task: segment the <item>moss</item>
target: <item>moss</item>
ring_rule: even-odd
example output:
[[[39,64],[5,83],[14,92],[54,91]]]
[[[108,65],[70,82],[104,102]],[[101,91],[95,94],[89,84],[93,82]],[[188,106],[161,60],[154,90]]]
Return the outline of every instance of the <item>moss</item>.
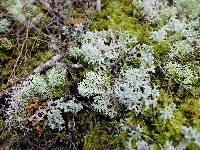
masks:
[[[8,145],[7,141],[10,137],[10,133],[8,131],[5,127],[5,122],[4,121],[0,119],[0,133],[1,131],[0,138],[0,145],[1,143],[3,148],[5,146]]]
[[[23,77],[27,75],[40,64],[43,62],[45,62],[49,59],[54,55],[54,52],[50,51],[46,53],[42,53],[40,52],[35,56],[30,59],[26,59],[28,60],[22,64],[19,68],[17,72],[15,78],[14,76],[14,81],[18,81],[19,80]],[[15,60],[10,60],[6,66],[5,65],[5,69],[2,73],[3,78],[4,76],[4,80],[8,80],[7,79],[11,73],[13,68],[13,66],[15,62]],[[1,83],[0,89],[8,88],[7,87],[11,84],[9,83]]]
[[[198,99],[190,98],[186,98],[184,102],[184,103],[181,104],[179,110],[180,108],[180,110],[184,115],[187,119],[187,123],[193,126],[196,126],[200,128],[200,119],[199,121],[200,115],[200,100]]]
[[[141,43],[149,43],[150,41],[149,36],[150,38],[150,34],[149,29],[150,28],[149,24],[139,18],[136,17],[133,12],[134,11],[134,7],[131,0],[121,0],[123,1],[117,0],[113,0],[115,1],[106,2],[105,8],[103,9],[101,13],[97,14],[94,22],[91,26],[91,29],[99,30],[108,29],[121,29],[125,30],[130,33],[135,35]]]
[[[195,124],[196,128],[200,129],[199,125],[198,127],[199,122],[193,123],[195,122],[189,122],[195,119],[193,118],[188,118],[184,117],[186,116],[183,112],[183,111],[174,112],[174,116],[175,117],[170,120],[163,121],[160,117],[160,108],[167,106],[173,102],[175,103],[179,101],[180,100],[183,104],[184,102],[180,99],[177,98],[179,97],[175,97],[164,90],[161,90],[161,92],[158,101],[157,107],[153,109],[150,109],[142,113],[142,115],[135,116],[135,114],[133,113],[129,113],[129,117],[125,119],[124,124],[126,124],[131,127],[134,126],[141,125],[139,126],[143,128],[144,137],[143,138],[145,139],[145,136],[149,137],[153,140],[146,139],[147,140],[149,144],[153,144],[150,149],[160,149],[159,145],[157,143],[164,145],[167,140],[172,141],[174,142],[172,143],[179,143],[184,138],[181,133],[181,126],[184,125],[190,126]],[[196,121],[198,120],[197,118],[199,117],[197,113],[200,110],[194,109],[194,106],[199,106],[198,102],[197,102],[192,105],[190,103],[187,99],[188,103],[184,105],[186,110],[187,109],[188,111],[192,109],[194,114],[196,111]],[[118,138],[122,145],[126,146],[127,137],[123,132]],[[131,146],[135,146],[135,142],[133,141]],[[185,106],[191,105],[191,107],[187,107]],[[121,135],[123,134],[124,136]]]
[[[110,133],[111,127],[109,125],[102,122],[103,123],[96,124],[95,127],[90,126],[88,133],[85,135],[84,140],[83,150],[96,150],[103,149],[110,150],[115,149],[116,145],[116,142],[114,137],[113,137],[114,135],[111,131]]]
[[[50,51],[46,52],[48,53],[39,53],[34,57],[30,59],[27,59],[27,60],[20,68],[18,72],[19,77],[21,74],[23,75],[29,72],[33,69],[37,67],[37,66],[43,62],[45,62],[49,59],[54,55],[54,52]]]
[[[161,61],[164,60],[164,59],[168,54],[170,46],[170,43],[167,41],[162,41],[158,42],[158,43],[154,45],[155,55],[156,58]]]
[[[0,77],[1,83],[0,90],[2,85],[6,84],[8,78],[12,71],[12,68],[18,56],[20,51],[19,52],[19,48],[15,45],[16,41],[13,39],[4,38],[0,38]]]
[[[27,74],[27,73],[33,69],[42,62],[49,59],[51,54],[52,57],[52,52],[45,53],[48,49],[47,45],[48,46],[46,42],[36,41],[35,38],[36,37],[41,39],[46,38],[41,35],[38,35],[38,32],[33,31],[29,31],[29,39],[26,41],[25,46],[22,51],[21,47],[22,48],[23,39],[19,39],[18,37],[12,36],[11,38],[5,37],[0,38],[0,78],[1,82],[0,89],[4,89],[8,87],[9,83],[7,83],[10,76],[13,70],[13,66],[17,61],[16,73],[17,77],[16,75],[15,79],[18,79],[22,77]],[[49,21],[43,21],[42,25],[43,25]],[[20,57],[19,61],[18,57]]]

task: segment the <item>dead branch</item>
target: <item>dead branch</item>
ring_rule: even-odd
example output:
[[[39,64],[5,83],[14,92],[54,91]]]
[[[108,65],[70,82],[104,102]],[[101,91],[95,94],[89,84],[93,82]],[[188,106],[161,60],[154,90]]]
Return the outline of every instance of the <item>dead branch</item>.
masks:
[[[66,68],[79,69],[83,68],[85,67],[81,64],[68,64],[57,62],[56,61],[56,65],[61,67]]]
[[[64,68],[71,69],[69,68],[76,69],[82,68],[85,67],[81,64],[67,64],[59,62],[64,56],[64,54],[62,53],[58,53],[49,60],[46,62],[41,64],[28,75],[26,77],[19,79],[21,80],[14,81],[16,82],[12,84],[15,85],[19,83],[25,81],[28,76],[40,73],[44,71],[54,67],[55,66],[59,66]],[[6,95],[11,92],[12,88],[16,86],[14,86],[9,88],[8,88],[0,92],[0,96],[1,98],[4,94]]]
[[[39,73],[44,70],[48,68],[50,68],[56,65],[56,64],[59,60],[63,58],[64,54],[60,53],[54,56],[49,60],[47,62],[40,65],[35,69],[34,70],[32,74],[36,74]]]

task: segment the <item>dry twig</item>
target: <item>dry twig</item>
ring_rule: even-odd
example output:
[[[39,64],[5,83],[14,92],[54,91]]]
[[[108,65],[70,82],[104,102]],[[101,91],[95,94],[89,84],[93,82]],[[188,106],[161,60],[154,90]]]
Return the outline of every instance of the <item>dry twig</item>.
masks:
[[[19,55],[14,65],[14,67],[10,75],[8,82],[12,82],[13,77],[14,78],[16,71],[17,66],[22,54],[26,43],[28,39],[29,30],[30,22],[29,20],[27,24],[26,36],[24,42],[22,44],[21,50]]]

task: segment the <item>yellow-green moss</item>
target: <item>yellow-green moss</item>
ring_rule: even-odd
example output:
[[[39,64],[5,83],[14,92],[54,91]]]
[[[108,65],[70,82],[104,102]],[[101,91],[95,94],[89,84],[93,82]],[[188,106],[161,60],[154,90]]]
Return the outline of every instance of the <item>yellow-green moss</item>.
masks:
[[[168,54],[170,46],[170,43],[166,41],[161,41],[157,43],[154,45],[154,47],[155,57],[159,60],[163,60]]]
[[[50,51],[46,53],[41,53],[41,52],[37,54],[37,55],[32,58],[31,59],[27,58],[27,61],[22,64],[19,68],[15,77],[14,76],[14,80],[18,80],[23,77],[27,75],[40,64],[47,61],[49,59],[54,55],[54,52]],[[3,70],[2,75],[3,75],[5,80],[8,78],[12,71],[13,67],[13,65],[14,64],[16,60],[13,60],[10,62],[14,61],[13,62],[13,64],[11,64],[7,64],[4,69],[6,70]],[[0,89],[3,89],[9,86],[12,83],[1,83]]]
[[[109,131],[112,128],[108,125],[110,124],[101,123],[101,124],[98,125],[98,124],[94,127],[90,126],[88,133],[85,135],[84,140],[83,150],[97,150],[102,149],[111,150],[115,148],[116,146],[116,142],[113,133]]]
[[[94,22],[91,26],[91,28],[92,30],[97,29],[95,30],[112,29],[121,29],[125,30],[130,33],[135,35],[141,43],[147,43],[151,42],[149,40],[150,33],[148,29],[150,28],[149,24],[143,20],[139,18],[137,18],[134,14],[134,7],[131,0],[116,0],[108,2],[107,2],[104,9],[98,14],[97,14]]]

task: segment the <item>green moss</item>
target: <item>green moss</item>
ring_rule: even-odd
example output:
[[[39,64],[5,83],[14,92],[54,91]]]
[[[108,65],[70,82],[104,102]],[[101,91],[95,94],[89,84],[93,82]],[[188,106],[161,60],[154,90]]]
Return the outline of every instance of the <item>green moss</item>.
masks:
[[[187,119],[187,123],[191,125],[192,126],[196,126],[200,128],[200,112],[199,114],[200,110],[200,99],[188,98],[186,98],[184,102],[184,103],[181,104],[179,109],[184,115]]]
[[[95,125],[95,127],[90,126],[88,133],[85,135],[84,140],[83,150],[96,150],[103,149],[110,150],[115,149],[116,145],[116,143],[113,133],[109,131],[112,130],[109,124],[102,123],[100,124]]]
[[[154,45],[154,51],[155,49],[154,53],[155,51],[155,56],[158,60],[162,61],[168,54],[170,46],[170,43],[167,41],[162,41],[158,42],[158,43]]]
[[[14,44],[17,42],[13,39],[4,38],[0,38],[0,77],[1,83],[0,88],[6,84],[8,78],[12,71],[13,66],[20,52],[18,47]]]
[[[5,127],[5,122],[4,121],[0,119],[0,133],[1,131],[0,137],[0,141],[4,143],[3,145],[5,146],[7,145],[4,145],[9,143],[6,143],[6,139],[7,141],[10,137],[10,134],[6,128]]]
[[[170,94],[164,90],[161,90],[160,97],[159,96],[157,107],[143,112],[142,115],[135,116],[135,114],[133,113],[129,113],[129,117],[125,119],[124,120],[124,124],[126,124],[131,127],[134,126],[141,125],[139,126],[143,128],[144,137],[143,137],[145,140],[145,136],[149,137],[153,140],[146,139],[146,140],[149,144],[153,144],[150,149],[156,150],[161,148],[159,146],[157,143],[164,145],[167,140],[172,141],[175,145],[184,139],[183,135],[181,133],[181,129],[182,125],[190,126],[195,125],[195,128],[200,129],[198,120],[199,116],[199,115],[196,113],[200,111],[198,109],[200,105],[198,101],[192,100],[185,100],[188,102],[183,101],[183,98],[182,100],[177,97],[174,97],[174,95]],[[177,105],[177,108],[182,111],[174,112],[174,117],[170,120],[165,120],[160,119],[160,108],[167,106],[173,102],[176,103],[180,102],[183,103],[180,107],[182,108],[179,109]],[[122,145],[126,146],[127,136],[123,133],[118,136],[119,141],[121,141]],[[186,114],[185,114],[183,110],[187,111],[187,114],[193,114],[193,117],[189,116],[188,118]],[[132,141],[132,145],[134,148],[135,144],[135,141]],[[123,134],[124,136],[121,135]]]
[[[98,14],[97,14],[94,22],[91,26],[91,29],[101,30],[106,29],[121,29],[125,30],[130,33],[135,35],[141,43],[148,43],[150,42],[149,37],[150,37],[150,33],[148,29],[150,28],[149,24],[139,18],[139,19],[134,15],[133,10],[134,12],[134,7],[131,0],[121,0],[123,1],[118,0],[114,0],[106,3],[105,8],[103,11]]]
[[[19,76],[24,75],[27,73],[28,73],[33,69],[37,67],[37,66],[43,62],[45,62],[49,59],[54,55],[54,52],[50,51],[46,52],[48,53],[39,53],[34,57],[30,59],[27,59],[27,60],[20,68],[18,72],[18,74]]]
[[[30,59],[27,58],[27,61],[26,61],[21,65],[16,73],[16,76],[14,78],[15,81],[20,80],[20,78],[25,77],[27,75],[40,64],[47,61],[49,59],[54,55],[54,52],[50,51],[46,53],[43,53],[39,52],[36,56]],[[3,70],[2,75],[5,78],[2,78],[6,81],[10,74],[11,74],[13,67],[14,64],[16,60],[12,60],[11,62],[11,59],[5,67],[4,65],[4,69],[6,70]],[[3,89],[9,86],[12,83],[8,83],[4,82],[6,83],[1,83],[0,89]]]

